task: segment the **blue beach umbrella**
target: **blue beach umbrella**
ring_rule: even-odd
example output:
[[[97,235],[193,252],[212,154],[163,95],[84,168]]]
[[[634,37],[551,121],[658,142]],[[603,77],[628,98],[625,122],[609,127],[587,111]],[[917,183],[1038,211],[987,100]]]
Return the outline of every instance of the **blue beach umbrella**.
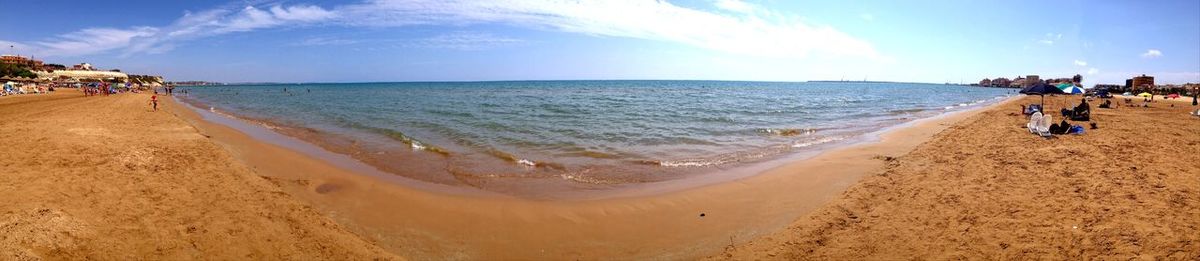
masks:
[[[1020,93],[1028,95],[1042,95],[1042,104],[1044,104],[1044,94],[1064,94],[1063,90],[1049,84],[1039,83],[1025,88],[1020,91]]]

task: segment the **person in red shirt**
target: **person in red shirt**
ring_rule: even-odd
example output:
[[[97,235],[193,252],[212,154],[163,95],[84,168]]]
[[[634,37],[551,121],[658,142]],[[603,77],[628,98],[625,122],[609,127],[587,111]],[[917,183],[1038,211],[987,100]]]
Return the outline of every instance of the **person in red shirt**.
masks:
[[[152,105],[154,111],[157,111],[157,107],[158,103],[157,99],[157,95],[152,95],[150,101]]]

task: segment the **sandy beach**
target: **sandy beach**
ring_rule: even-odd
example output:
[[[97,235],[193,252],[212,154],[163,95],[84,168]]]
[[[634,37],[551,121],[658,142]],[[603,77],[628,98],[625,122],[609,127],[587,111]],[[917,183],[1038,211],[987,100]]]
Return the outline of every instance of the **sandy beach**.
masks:
[[[542,201],[479,193],[444,192],[384,176],[373,175],[254,138],[228,126],[206,121],[197,113],[167,99],[162,112],[149,112],[144,94],[86,98],[71,90],[49,95],[0,98],[0,110],[12,112],[1,119],[3,153],[1,179],[0,251],[22,258],[186,258],[393,259],[393,254],[413,259],[821,259],[882,259],[1154,257],[1194,260],[1200,250],[1200,157],[1200,120],[1186,114],[1191,104],[1158,102],[1151,108],[1096,109],[1093,118],[1100,126],[1084,135],[1042,139],[1026,132],[1017,105],[1038,99],[1025,97],[984,108],[916,122],[881,134],[880,141],[846,146],[747,177],[698,186],[671,184],[599,199]],[[1052,110],[1076,97],[1047,97]]]
[[[424,184],[413,184],[395,177],[364,175],[363,171],[273,144],[265,143],[227,126],[206,121],[191,110],[174,110],[204,133],[228,149],[248,166],[277,184],[290,194],[314,205],[354,232],[369,238],[391,252],[416,259],[535,259],[644,258],[689,259],[718,254],[727,246],[740,244],[785,227],[797,217],[822,205],[864,175],[885,165],[884,159],[902,155],[949,126],[976,113],[970,111],[918,122],[883,134],[880,142],[857,144],[824,153],[808,160],[791,162],[754,176],[740,178],[708,177],[722,182],[706,182],[698,187],[695,181],[663,184],[597,199],[579,200],[534,200],[482,193],[462,193]]]
[[[786,229],[743,246],[731,247],[715,259],[1044,259],[1148,259],[1193,260],[1200,258],[1200,165],[1200,119],[1187,113],[1194,110],[1190,98],[1152,102],[1150,108],[1119,106],[1115,109],[1094,109],[1092,119],[1099,127],[1079,136],[1066,135],[1047,140],[1028,133],[1015,105],[1000,106],[981,113],[942,133],[910,153],[890,161],[885,168],[870,175],[828,204],[796,221]],[[1052,111],[1078,99],[1073,96],[1047,97]],[[1026,97],[1021,102],[1036,102],[1038,97]]]
[[[86,97],[76,90],[64,89],[49,95],[0,96],[0,169],[0,260],[77,259],[354,259],[400,259],[349,232],[305,203],[298,201],[232,158],[230,154],[198,133],[193,127],[166,111],[151,112],[148,94],[126,94],[101,97]]]

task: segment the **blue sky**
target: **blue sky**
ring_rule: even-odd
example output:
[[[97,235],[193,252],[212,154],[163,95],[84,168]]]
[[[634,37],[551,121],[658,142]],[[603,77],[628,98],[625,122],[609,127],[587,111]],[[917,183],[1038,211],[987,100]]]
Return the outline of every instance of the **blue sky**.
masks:
[[[130,73],[162,75],[172,80],[323,82],[600,79],[688,79],[786,81],[859,79],[928,82],[974,82],[980,79],[1035,74],[1053,78],[1083,74],[1085,84],[1118,83],[1135,74],[1153,74],[1160,83],[1200,82],[1200,1],[741,1],[729,0],[661,1],[372,0],[360,1],[26,1],[0,0],[0,41],[6,53],[15,53],[63,64],[87,62],[102,68],[118,68]]]

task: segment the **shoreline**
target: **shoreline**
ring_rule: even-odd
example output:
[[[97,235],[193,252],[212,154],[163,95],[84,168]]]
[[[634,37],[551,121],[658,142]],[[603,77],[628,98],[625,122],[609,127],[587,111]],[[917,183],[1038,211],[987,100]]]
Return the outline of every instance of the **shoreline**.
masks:
[[[826,152],[864,143],[879,142],[881,134],[921,122],[981,109],[1013,99],[1013,95],[1008,94],[974,102],[912,112],[888,121],[895,122],[870,131],[834,134],[830,136],[817,138],[803,147],[775,155],[769,155],[746,162],[733,162],[726,166],[680,167],[658,166],[640,166],[645,163],[629,163],[636,167],[648,168],[656,174],[671,176],[642,181],[619,182],[602,178],[599,183],[588,181],[596,178],[565,173],[551,177],[532,176],[528,177],[465,177],[450,173],[445,178],[414,177],[412,172],[446,172],[433,165],[401,160],[404,165],[396,167],[397,162],[384,162],[388,158],[417,158],[433,161],[439,151],[405,150],[399,152],[388,150],[376,151],[379,147],[365,148],[355,138],[338,136],[321,138],[331,134],[301,126],[293,126],[276,121],[254,118],[222,110],[204,110],[210,105],[197,99],[184,97],[171,97],[176,102],[208,121],[234,128],[258,140],[295,150],[316,159],[328,161],[342,168],[396,182],[437,192],[477,195],[503,195],[534,200],[587,200],[636,195],[649,195],[666,193],[750,177],[792,162],[806,160]],[[390,156],[379,158],[375,154],[385,153]],[[522,164],[513,160],[514,167]],[[342,144],[347,146],[336,146],[330,143]],[[489,184],[485,188],[476,184]]]
[[[900,156],[949,126],[980,111],[1009,103],[1016,99],[1008,99],[984,107],[921,122],[881,134],[878,142],[856,144],[821,153],[807,160],[791,162],[756,175],[664,192],[626,192],[628,196],[584,200],[542,201],[490,195],[453,195],[393,184],[372,175],[362,175],[307,155],[255,139],[229,127],[204,121],[200,116],[172,100],[167,107],[235,155],[240,161],[274,182],[294,196],[310,203],[356,233],[368,237],[391,252],[420,259],[450,257],[510,259],[613,257],[638,258],[696,258],[716,253],[729,244],[746,241],[779,229],[801,215],[819,207],[863,176],[884,166],[884,158]],[[506,238],[501,242],[490,238]]]

